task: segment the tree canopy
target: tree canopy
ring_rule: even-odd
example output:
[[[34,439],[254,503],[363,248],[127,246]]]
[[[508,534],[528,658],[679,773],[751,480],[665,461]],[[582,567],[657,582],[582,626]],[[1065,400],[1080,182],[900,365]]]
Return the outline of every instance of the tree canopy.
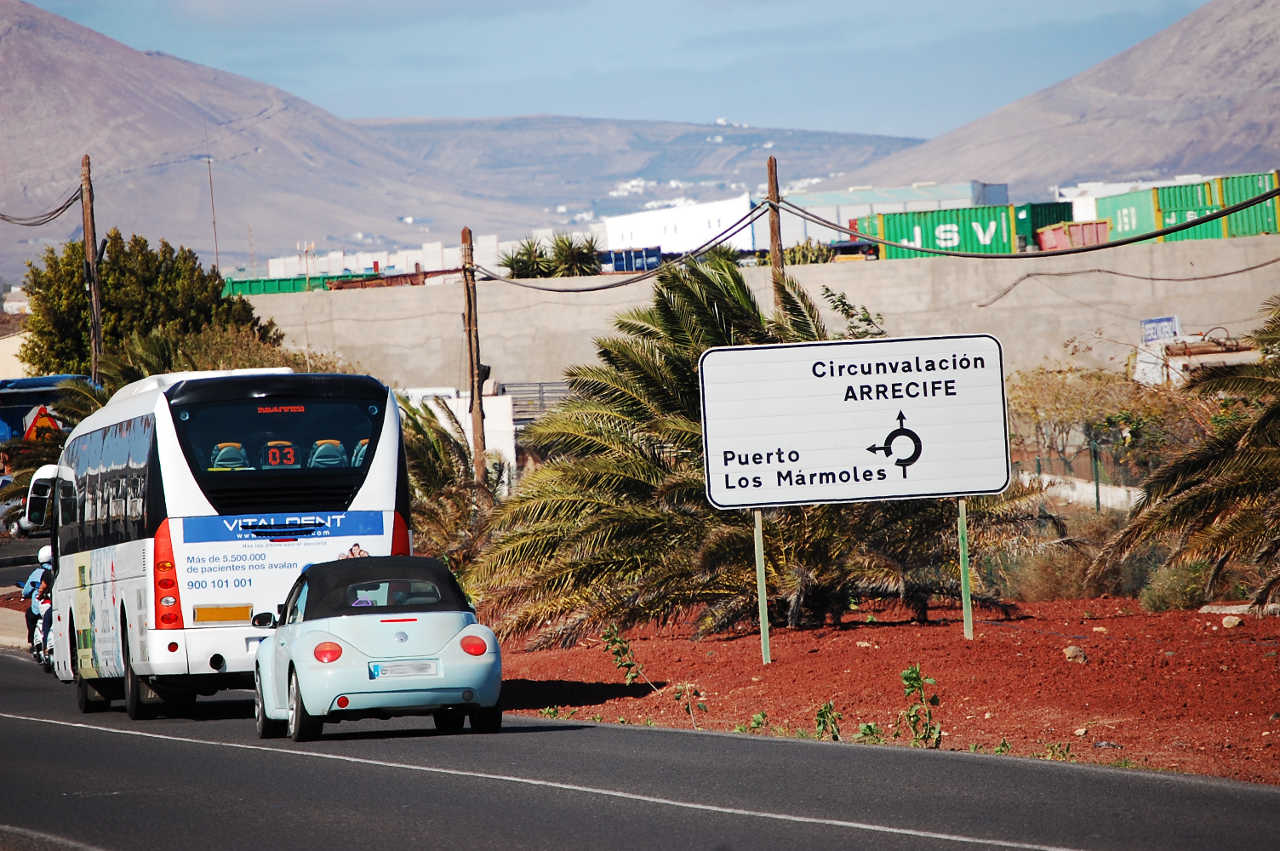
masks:
[[[204,270],[193,250],[173,247],[163,239],[154,250],[143,236],[134,235],[126,242],[118,229],[108,232],[106,251],[99,269],[104,354],[117,348],[133,335],[159,331],[176,335],[190,335],[210,325],[249,326],[262,341],[278,342],[280,336],[272,323],[260,324],[247,300],[222,297],[223,280],[216,270]],[[23,283],[31,305],[27,339],[18,356],[37,374],[88,373],[90,369],[90,304],[85,282],[83,243],[71,241],[64,244],[60,253],[46,247],[41,265],[30,264]]]

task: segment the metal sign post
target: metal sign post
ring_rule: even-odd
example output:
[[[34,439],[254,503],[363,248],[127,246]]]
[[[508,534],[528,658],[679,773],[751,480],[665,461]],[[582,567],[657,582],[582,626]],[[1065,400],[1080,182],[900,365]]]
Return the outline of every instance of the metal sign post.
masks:
[[[763,664],[767,666],[771,662],[764,562],[761,510],[757,509],[753,512],[754,518],[754,537],[758,600],[762,658]]]
[[[966,640],[973,640],[973,626],[970,584],[970,572],[965,498],[961,497],[958,501],[958,514],[957,525],[960,557],[961,579],[961,590],[963,621],[963,635]]]

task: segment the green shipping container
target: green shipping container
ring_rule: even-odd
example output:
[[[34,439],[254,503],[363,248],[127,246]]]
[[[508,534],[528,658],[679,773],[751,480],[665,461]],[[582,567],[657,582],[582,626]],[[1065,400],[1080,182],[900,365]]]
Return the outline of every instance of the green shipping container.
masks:
[[[1015,230],[1020,247],[1035,245],[1035,232],[1041,228],[1073,220],[1073,205],[1069,202],[1054,202],[1052,203],[1031,203],[1014,206]]]
[[[1222,224],[1220,218],[1179,232],[1165,235],[1163,239],[1169,242],[1202,239],[1222,239]],[[1186,210],[1168,210],[1163,213],[1163,220],[1162,227],[1167,227],[1201,218],[1211,213],[1220,211],[1221,207],[1213,205]]]
[[[1108,220],[1110,224],[1109,234],[1112,241],[1150,232],[1159,229],[1157,214],[1155,190],[1141,190],[1120,195],[1098,198],[1096,203],[1098,218]]]
[[[1277,221],[1280,214],[1280,197],[1248,208],[1226,217],[1226,235],[1231,237],[1248,236],[1277,233]],[[1276,172],[1225,177],[1218,179],[1218,200],[1222,207],[1231,206],[1277,188],[1278,177]]]
[[[866,231],[891,241],[927,248],[986,254],[1009,254],[1017,251],[1012,206],[1003,205],[885,214],[879,217],[878,228]],[[883,246],[882,257],[890,259],[937,256],[894,246]]]
[[[1204,182],[1162,187],[1155,189],[1156,203],[1161,211],[1172,210],[1191,210],[1200,209],[1217,203],[1213,185],[1209,181]]]

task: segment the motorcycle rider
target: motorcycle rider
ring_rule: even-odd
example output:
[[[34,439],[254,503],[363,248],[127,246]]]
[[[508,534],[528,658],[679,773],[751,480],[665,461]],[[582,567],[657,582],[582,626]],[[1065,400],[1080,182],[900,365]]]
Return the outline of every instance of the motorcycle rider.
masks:
[[[40,548],[37,555],[38,566],[33,571],[23,585],[21,594],[22,598],[30,598],[31,604],[25,611],[28,640],[29,645],[34,645],[34,631],[37,624],[41,620],[39,599],[37,595],[40,585],[40,581],[46,571],[51,570],[52,550],[48,544]]]

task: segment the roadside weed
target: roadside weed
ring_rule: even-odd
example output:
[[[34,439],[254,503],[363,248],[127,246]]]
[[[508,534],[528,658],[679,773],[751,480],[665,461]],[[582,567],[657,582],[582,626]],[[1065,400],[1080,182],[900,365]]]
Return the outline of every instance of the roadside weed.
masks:
[[[539,710],[539,715],[547,718],[558,719],[565,719],[572,718],[576,713],[578,709],[573,709],[562,713],[559,707],[555,706],[549,706]]]
[[[894,732],[895,739],[904,734],[903,728],[910,730],[912,747],[939,748],[942,736],[942,727],[933,721],[932,708],[941,704],[937,693],[925,697],[925,685],[933,685],[937,682],[931,677],[923,677],[918,662],[901,672],[904,695],[909,701],[907,708],[899,713]]]
[[[636,659],[628,641],[619,632],[616,624],[610,624],[601,636],[606,650],[612,654],[616,668],[624,671],[624,682],[628,685],[632,685],[637,678],[641,679],[655,691],[660,691],[645,675],[642,667]]]
[[[858,731],[854,739],[855,742],[866,744],[883,744],[885,740],[883,731],[878,724],[871,722],[864,722],[859,724]]]
[[[1012,749],[1010,744],[1005,737],[1002,737],[999,744],[994,748],[993,753],[997,755],[1004,755],[1010,753]]]
[[[752,716],[748,724],[749,729],[754,732],[763,729],[767,722],[767,713],[762,711]]]
[[[676,701],[688,715],[695,730],[699,729],[694,711],[696,709],[704,713],[708,711],[706,704],[702,700],[703,694],[695,683],[683,683],[676,687],[674,697]]]
[[[1052,742],[1047,744],[1045,752],[1040,758],[1053,761],[1071,761],[1071,744],[1068,742]]]
[[[815,718],[815,737],[820,740],[829,736],[834,743],[841,740],[839,723],[844,715],[834,708],[833,701],[828,701],[818,708]]]

